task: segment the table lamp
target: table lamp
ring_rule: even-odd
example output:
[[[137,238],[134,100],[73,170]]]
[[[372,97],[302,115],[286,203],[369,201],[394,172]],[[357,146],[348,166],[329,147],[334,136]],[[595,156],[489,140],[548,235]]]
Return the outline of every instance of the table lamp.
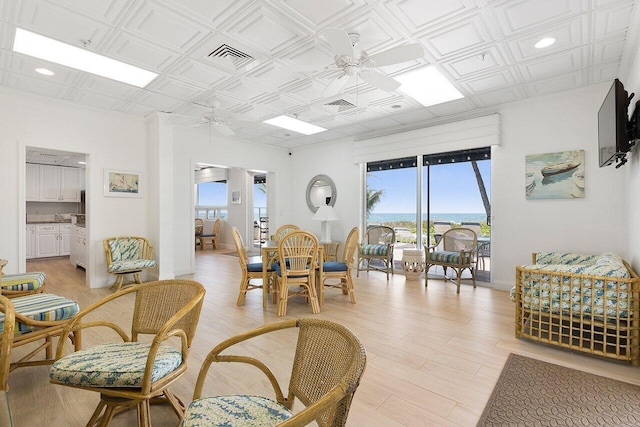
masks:
[[[335,213],[334,208],[328,205],[323,205],[325,206],[320,206],[312,218],[311,220],[322,221],[321,227],[321,242],[326,243],[331,242],[330,233],[330,227],[329,222],[339,220],[338,216]]]

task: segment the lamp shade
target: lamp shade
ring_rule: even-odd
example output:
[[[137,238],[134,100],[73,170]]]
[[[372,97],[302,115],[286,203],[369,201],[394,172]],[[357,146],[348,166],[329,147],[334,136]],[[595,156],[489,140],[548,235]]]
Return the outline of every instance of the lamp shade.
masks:
[[[312,218],[312,220],[321,221],[335,221],[339,220],[339,219],[334,210],[332,206],[324,205],[320,206]]]

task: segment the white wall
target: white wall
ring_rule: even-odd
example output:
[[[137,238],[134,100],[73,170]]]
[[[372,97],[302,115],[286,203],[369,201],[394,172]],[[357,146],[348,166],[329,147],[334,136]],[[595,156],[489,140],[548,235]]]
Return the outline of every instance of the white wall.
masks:
[[[145,177],[148,169],[145,121],[125,114],[95,110],[81,105],[34,96],[0,87],[0,171],[3,184],[0,188],[1,203],[0,216],[0,254],[10,261],[5,270],[8,274],[26,270],[24,238],[25,216],[24,191],[25,147],[29,146],[62,150],[87,154],[87,226],[90,255],[88,262],[87,276],[91,287],[106,286],[114,280],[108,277],[102,240],[107,237],[119,235],[148,235],[147,208],[146,199],[105,197],[103,193],[104,168],[140,171]]]
[[[286,150],[235,139],[229,139],[213,134],[210,142],[208,132],[191,129],[175,128],[173,132],[174,146],[173,190],[174,194],[173,219],[174,249],[174,270],[176,275],[194,272],[193,230],[194,212],[194,180],[193,167],[195,163],[199,162],[239,169],[264,171],[268,172],[268,206],[271,226],[282,222],[282,218],[288,219],[290,200],[288,196],[291,192],[292,174],[289,168],[292,162]],[[225,224],[221,234],[221,245],[231,248],[233,244],[230,232],[230,226],[236,226],[240,229],[241,224]],[[247,187],[244,186],[241,205],[229,205],[231,209],[247,209]],[[249,236],[244,236],[247,245]],[[232,187],[228,191],[236,189]]]
[[[625,183],[623,171],[612,168],[599,169],[597,157],[597,111],[610,85],[603,84],[571,92],[510,104],[501,109],[501,145],[493,148],[492,155],[491,199],[492,209],[492,287],[506,290],[513,286],[516,265],[530,262],[532,252],[550,250],[592,253],[614,251],[628,257],[626,220]],[[335,181],[338,194],[335,208],[342,221],[332,223],[332,240],[343,240],[351,227],[358,224],[359,214],[360,178],[357,166],[353,164],[353,142],[346,140],[328,144],[322,144],[294,151],[294,173],[296,177],[291,198],[296,214],[292,222],[319,234],[321,225],[311,220],[312,212],[307,208],[304,197],[307,184],[312,177],[320,173],[328,175]],[[578,149],[585,150],[585,199],[525,200],[525,155],[536,154]]]

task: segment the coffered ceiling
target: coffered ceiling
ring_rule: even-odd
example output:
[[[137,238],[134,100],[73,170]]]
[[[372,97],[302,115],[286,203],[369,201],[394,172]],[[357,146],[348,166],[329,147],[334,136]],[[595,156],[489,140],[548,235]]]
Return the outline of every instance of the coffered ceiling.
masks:
[[[631,29],[634,0],[179,0],[0,0],[0,85],[96,107],[143,116],[155,111],[171,112],[176,125],[192,126],[198,124],[214,99],[220,105],[217,113],[239,138],[289,148],[346,137],[358,138],[419,127],[451,117],[487,111],[502,103],[613,80],[617,76],[624,50],[637,48]],[[377,69],[392,77],[433,63],[465,97],[426,108],[399,90],[390,93],[352,77],[341,94],[325,97],[324,90],[341,72],[328,66],[334,62],[331,46],[323,32],[336,27],[361,36],[356,47],[372,55],[391,48],[417,42],[424,47],[425,57]],[[12,52],[16,26],[158,73],[157,79],[142,89]],[[283,113],[329,129],[316,135],[305,136],[261,123]],[[533,46],[542,37],[555,37],[556,43],[542,50]],[[56,73],[48,78],[33,71],[42,66]]]

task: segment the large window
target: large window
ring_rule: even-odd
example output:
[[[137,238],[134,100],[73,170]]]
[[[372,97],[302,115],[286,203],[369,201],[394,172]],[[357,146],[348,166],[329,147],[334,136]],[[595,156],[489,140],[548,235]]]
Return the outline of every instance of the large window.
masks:
[[[227,181],[216,181],[214,182],[205,182],[196,184],[196,216],[205,219],[213,219],[218,218],[227,219]]]

